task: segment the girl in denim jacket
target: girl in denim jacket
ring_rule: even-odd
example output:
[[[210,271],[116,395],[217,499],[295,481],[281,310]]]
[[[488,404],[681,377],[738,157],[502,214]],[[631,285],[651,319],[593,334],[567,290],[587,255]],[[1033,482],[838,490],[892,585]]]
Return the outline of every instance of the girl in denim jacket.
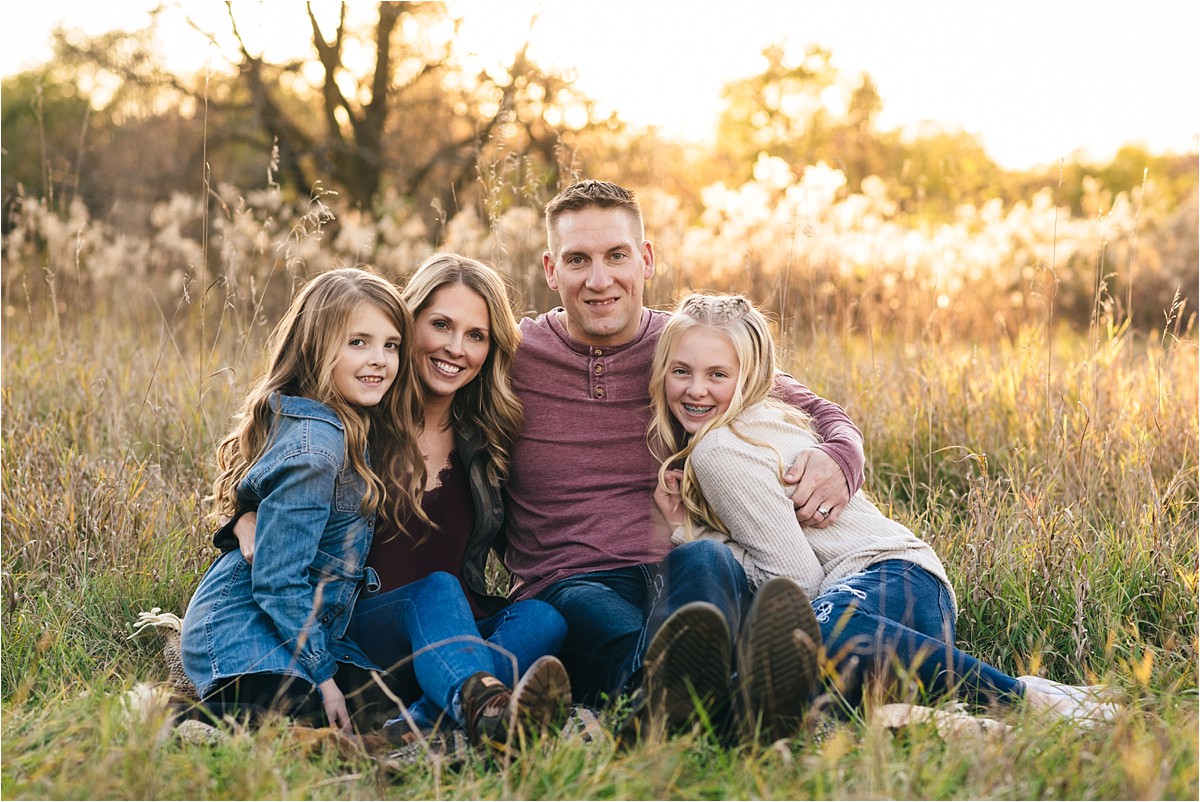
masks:
[[[339,662],[375,669],[358,646],[344,636],[361,586],[378,510],[396,519],[409,514],[421,515],[418,499],[425,472],[414,434],[419,411],[410,345],[412,318],[391,283],[361,269],[339,269],[320,275],[304,287],[272,334],[268,370],[248,395],[236,425],[217,450],[220,474],[213,487],[220,515],[254,508],[261,523],[258,553],[252,568],[237,550],[222,554],[205,574],[188,607],[182,629],[183,667],[212,711],[258,714],[270,708],[304,718],[325,717],[334,727],[348,728],[350,721],[343,693],[336,680]],[[384,483],[372,468],[370,458],[408,481]]]

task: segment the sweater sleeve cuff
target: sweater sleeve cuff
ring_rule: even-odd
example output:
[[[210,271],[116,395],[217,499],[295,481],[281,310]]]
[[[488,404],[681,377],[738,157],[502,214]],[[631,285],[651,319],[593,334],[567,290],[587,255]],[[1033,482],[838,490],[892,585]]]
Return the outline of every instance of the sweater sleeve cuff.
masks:
[[[846,479],[849,495],[852,496],[862,488],[865,479],[863,467],[864,461],[860,451],[851,443],[841,441],[820,443],[816,446],[826,453],[838,465]]]

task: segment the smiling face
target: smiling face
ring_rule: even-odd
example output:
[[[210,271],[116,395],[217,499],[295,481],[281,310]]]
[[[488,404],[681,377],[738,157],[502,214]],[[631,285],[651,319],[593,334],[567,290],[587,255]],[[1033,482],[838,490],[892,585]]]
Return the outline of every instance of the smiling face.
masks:
[[[654,263],[652,245],[644,239],[636,218],[629,211],[617,208],[592,207],[562,214],[556,221],[549,251],[542,256],[548,285],[558,292],[566,313],[564,323],[572,338],[589,345],[600,346],[618,345],[632,340],[640,326],[644,284],[653,275]]]
[[[452,398],[455,393],[478,375],[487,358],[491,342],[489,312],[484,298],[465,284],[447,284],[432,294],[415,318],[415,340],[418,371],[429,397]]]
[[[379,403],[393,383],[398,371],[401,335],[389,317],[373,304],[364,302],[359,304],[349,318],[347,332],[332,370],[333,383],[338,393],[350,404],[365,407],[373,406]]]
[[[668,365],[664,383],[664,387],[669,409],[688,434],[694,435],[707,423],[728,409],[737,388],[740,375],[740,364],[733,345],[724,333],[710,326],[698,325],[684,332]]]

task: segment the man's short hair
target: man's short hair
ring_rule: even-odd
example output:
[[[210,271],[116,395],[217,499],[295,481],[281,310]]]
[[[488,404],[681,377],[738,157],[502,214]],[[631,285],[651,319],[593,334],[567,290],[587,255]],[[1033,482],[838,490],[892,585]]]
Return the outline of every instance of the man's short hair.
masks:
[[[633,192],[615,183],[590,179],[585,179],[573,183],[561,190],[545,207],[545,214],[548,244],[553,245],[554,227],[559,217],[566,213],[575,212],[594,207],[624,209],[634,217],[639,229],[643,230],[643,221],[641,207]]]

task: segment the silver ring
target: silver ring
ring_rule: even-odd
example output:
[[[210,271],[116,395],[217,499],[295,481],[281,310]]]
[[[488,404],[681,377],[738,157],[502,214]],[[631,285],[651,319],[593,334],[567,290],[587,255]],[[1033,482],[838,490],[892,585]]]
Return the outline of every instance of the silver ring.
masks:
[[[817,507],[817,511],[822,517],[826,517],[830,514],[830,510],[823,507]]]

